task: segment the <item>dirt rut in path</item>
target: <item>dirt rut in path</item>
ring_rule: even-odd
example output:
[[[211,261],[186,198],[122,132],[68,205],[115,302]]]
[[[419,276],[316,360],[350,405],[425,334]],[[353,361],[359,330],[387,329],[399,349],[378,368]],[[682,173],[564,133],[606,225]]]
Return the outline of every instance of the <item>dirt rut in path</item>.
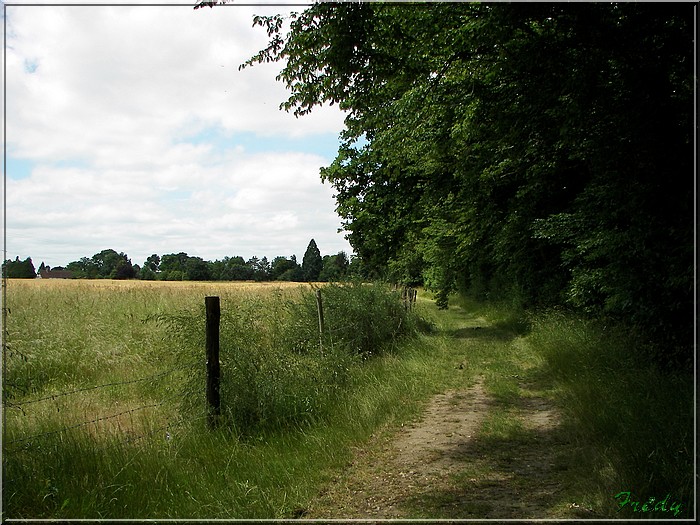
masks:
[[[420,420],[404,427],[396,435],[375,437],[365,448],[356,450],[353,462],[309,508],[304,518],[360,518],[369,519],[414,518],[517,518],[576,517],[577,508],[554,510],[555,499],[560,489],[557,458],[564,446],[557,437],[558,415],[549,400],[528,394],[528,385],[521,386],[525,395],[518,400],[512,413],[522,427],[517,440],[480,437],[481,425],[494,407],[494,403],[485,392],[482,376],[470,388],[458,391],[451,390],[433,397]]]

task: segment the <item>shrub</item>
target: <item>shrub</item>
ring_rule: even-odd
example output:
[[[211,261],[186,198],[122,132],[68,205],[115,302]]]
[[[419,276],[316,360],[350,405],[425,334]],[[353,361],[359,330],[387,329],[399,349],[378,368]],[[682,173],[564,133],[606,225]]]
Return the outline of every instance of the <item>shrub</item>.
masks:
[[[322,288],[322,296],[324,316],[324,330],[323,343],[324,349],[340,347],[351,353],[367,357],[380,354],[391,349],[396,341],[402,337],[415,333],[417,325],[417,317],[405,308],[398,292],[391,292],[382,284],[363,284],[359,282],[342,284],[330,284]],[[293,346],[298,351],[307,352],[319,346],[318,314],[316,300],[314,294],[308,294],[300,301],[289,305],[292,322],[289,327],[289,331]]]
[[[405,309],[398,294],[389,292],[385,286],[356,284],[329,285],[322,288],[325,329],[323,336],[319,335],[317,302],[314,290],[308,290],[298,299],[293,300],[280,294],[258,299],[252,298],[222,307],[220,330],[220,345],[222,422],[242,435],[289,426],[305,426],[322,419],[328,415],[344,390],[352,382],[352,369],[363,360],[390,350],[398,339],[414,332],[416,324],[411,313]],[[204,414],[204,367],[201,363],[204,346],[204,312],[200,309],[160,318],[173,326],[172,332],[180,347],[180,361],[185,366],[192,364],[183,409],[191,415]]]

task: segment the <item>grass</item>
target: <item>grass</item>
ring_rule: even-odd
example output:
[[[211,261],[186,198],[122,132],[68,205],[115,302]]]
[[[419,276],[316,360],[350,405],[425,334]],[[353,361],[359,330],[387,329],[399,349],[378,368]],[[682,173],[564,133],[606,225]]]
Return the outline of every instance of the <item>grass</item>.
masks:
[[[546,372],[553,381],[554,394],[564,410],[564,427],[573,445],[569,487],[571,491],[587,495],[587,503],[596,508],[609,508],[610,496],[623,491],[630,491],[644,502],[651,497],[661,499],[667,494],[685,503],[684,517],[691,517],[694,499],[693,468],[694,378],[688,374],[659,370],[635,356],[643,344],[631,334],[558,313],[551,313],[536,319],[529,341],[546,359]],[[622,517],[639,517],[628,508],[618,508],[605,514]],[[642,518],[668,517],[662,513],[648,512]]]
[[[379,427],[414,413],[429,390],[425,369],[430,364],[422,347],[409,345],[398,357],[399,341],[412,322],[400,302],[387,300],[379,287],[355,286],[355,296],[337,287],[325,288],[328,332],[323,355],[319,352],[315,305],[298,286],[286,289],[229,285],[160,286],[101,282],[11,282],[8,288],[8,355],[4,389],[6,405],[3,447],[3,518],[280,518],[296,516],[328,477],[348,462],[350,447],[368,438]],[[228,418],[215,432],[206,428],[203,401],[203,295],[222,296],[222,398]],[[123,384],[51,398],[63,392],[111,382]],[[367,328],[356,332],[345,329],[346,324],[363,322]],[[361,303],[365,303],[364,313],[374,321],[363,321]],[[87,420],[90,424],[56,432]],[[175,367],[171,374],[155,375]],[[20,404],[46,397],[42,402]]]
[[[673,501],[684,502],[679,517],[692,517],[695,499],[693,475],[694,461],[694,379],[690,374],[659,369],[644,360],[644,342],[628,331],[559,311],[530,313],[502,304],[483,304],[464,300],[461,305],[475,317],[487,319],[493,327],[492,331],[479,330],[479,336],[484,342],[499,341],[490,354],[485,346],[480,347],[478,373],[484,374],[487,390],[496,403],[482,426],[481,437],[505,439],[513,445],[530,440],[531,446],[538,446],[516,418],[524,400],[540,397],[554,403],[563,417],[555,439],[565,447],[557,446],[556,469],[562,473],[562,487],[566,487],[553,507],[563,508],[574,503],[590,511],[582,517],[631,518],[668,518],[668,513],[634,511],[629,505],[621,508],[614,495],[627,490],[642,504],[652,497],[658,502],[669,493]]]
[[[614,495],[626,490],[643,503],[653,496],[682,502],[681,518],[693,516],[693,378],[651,368],[634,357],[641,343],[629,335],[559,312],[529,314],[502,304],[454,303],[442,312],[421,292],[412,320],[364,287],[352,299],[336,288],[327,291],[328,327],[320,354],[314,298],[308,286],[281,287],[232,283],[126,283],[103,281],[9,281],[8,354],[4,379],[3,518],[300,518],[321,489],[351,461],[353,448],[365,446],[372,435],[390,434],[419,415],[431,395],[471,385],[481,375],[492,403],[479,432],[477,449],[484,457],[453,478],[451,491],[416,500],[416,517],[438,516],[454,502],[460,517],[480,517],[497,503],[465,500],[464,493],[477,478],[487,491],[500,487],[520,455],[541,453],[551,456],[560,493],[537,500],[548,517],[568,517],[572,503],[583,508],[581,517],[626,518],[669,517],[661,513],[635,513],[629,505],[621,509]],[[222,303],[222,372],[230,381],[221,392],[229,407],[228,422],[214,432],[205,427],[201,368],[188,368],[203,352],[203,296],[220,295]],[[544,398],[561,413],[561,424],[546,438],[528,427],[526,403]],[[21,402],[91,385],[129,381],[177,368],[169,375],[80,393],[16,407]],[[22,442],[23,438],[120,412],[120,416]],[[510,476],[518,491],[527,491],[534,482]],[[368,341],[345,327],[364,322]],[[380,310],[402,320],[393,326],[381,321]],[[376,303],[376,310],[361,306]]]

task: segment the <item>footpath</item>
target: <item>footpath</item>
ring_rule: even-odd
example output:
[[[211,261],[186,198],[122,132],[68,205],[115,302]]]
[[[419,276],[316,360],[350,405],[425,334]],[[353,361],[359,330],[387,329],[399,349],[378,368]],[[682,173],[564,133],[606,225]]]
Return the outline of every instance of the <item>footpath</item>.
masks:
[[[491,372],[486,369],[477,371],[469,386],[463,389],[445,391],[431,398],[420,418],[410,423],[378,433],[362,448],[355,450],[352,461],[311,504],[304,518],[380,519],[534,519],[541,518],[577,519],[595,517],[590,511],[573,502],[562,503],[562,473],[566,468],[566,445],[558,431],[560,417],[553,402],[543,395],[536,383],[515,374],[508,378],[517,386],[518,394],[508,403],[490,396],[485,385]],[[454,354],[463,358],[454,365],[458,368],[475,355],[475,345],[487,343],[495,350],[519,343],[514,336],[508,340],[494,330],[482,319],[466,319],[464,325],[450,333]]]

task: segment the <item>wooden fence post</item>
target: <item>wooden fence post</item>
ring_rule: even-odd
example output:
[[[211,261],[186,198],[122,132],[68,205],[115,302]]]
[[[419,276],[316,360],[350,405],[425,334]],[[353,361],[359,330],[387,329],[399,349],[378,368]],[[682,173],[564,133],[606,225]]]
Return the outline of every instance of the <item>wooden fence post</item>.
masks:
[[[415,304],[417,299],[417,290],[411,287],[405,286],[403,287],[401,296],[403,301],[404,307],[407,310],[411,310]]]
[[[316,293],[316,300],[318,313],[319,331],[320,351],[322,357],[323,355],[323,342],[324,322],[323,307],[321,294],[321,290],[317,288]]]
[[[206,318],[206,357],[207,361],[206,392],[206,399],[208,407],[208,416],[207,420],[210,428],[214,428],[218,423],[220,412],[220,373],[219,350],[220,316],[220,298],[217,296],[205,296]]]

